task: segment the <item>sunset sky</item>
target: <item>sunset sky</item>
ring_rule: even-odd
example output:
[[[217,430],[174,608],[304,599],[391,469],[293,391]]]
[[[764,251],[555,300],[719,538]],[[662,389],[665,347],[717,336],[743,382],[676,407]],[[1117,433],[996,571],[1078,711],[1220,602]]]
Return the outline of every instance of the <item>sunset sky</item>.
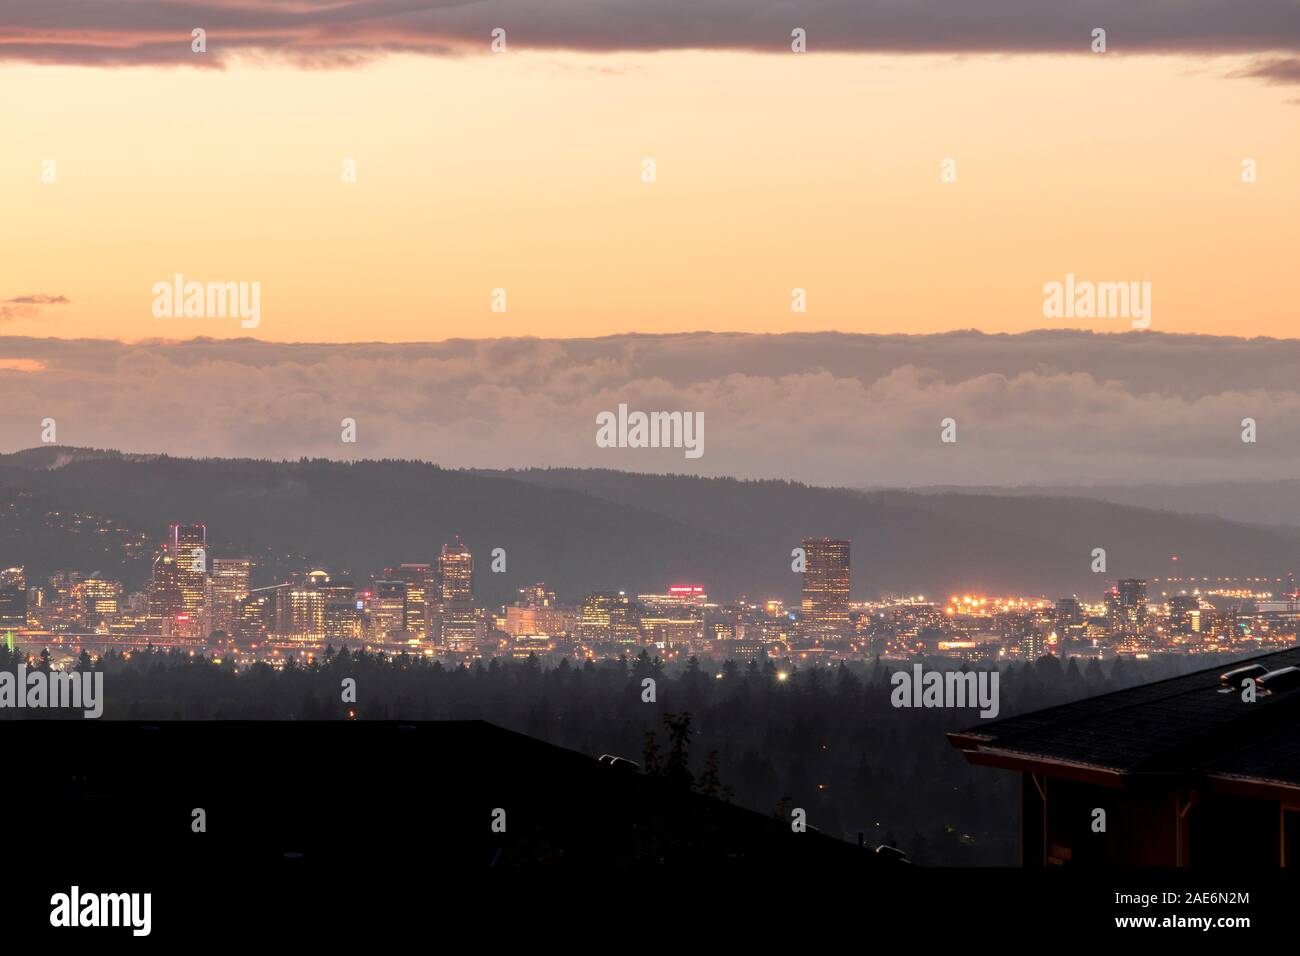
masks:
[[[1300,289],[1296,236],[1300,213],[1300,71],[1295,64],[1300,7],[1279,2],[1247,5],[1277,22],[1270,38],[1231,25],[1230,4],[1188,3],[1174,37],[1126,20],[1110,30],[1107,54],[1089,53],[1089,22],[1105,25],[1107,2],[1077,23],[971,28],[968,42],[894,16],[876,44],[870,20],[808,26],[808,54],[789,53],[789,29],[801,16],[739,14],[696,36],[701,9],[746,10],[732,3],[662,4],[681,13],[681,26],[623,50],[617,22],[538,27],[519,4],[471,4],[424,16],[434,4],[366,2],[331,6],[261,2],[244,4],[62,3],[0,13],[0,333],[43,337],[128,339],[254,336],[269,341],[426,341],[457,337],[580,337],[639,331],[1015,332],[1055,325],[1124,332],[1122,319],[1046,321],[1042,284],[1065,278],[1152,282],[1154,331],[1294,337]],[[151,287],[179,273],[191,280],[261,282],[262,322],[250,332],[233,319],[154,318]],[[189,28],[210,20],[207,54],[191,54]],[[488,52],[491,24],[508,27],[507,53]],[[790,311],[791,288],[807,289],[808,313]],[[489,311],[492,289],[506,289],[508,312]],[[1257,160],[1258,182],[1241,182],[1242,159]],[[641,182],[642,159],[657,161],[657,183]],[[957,182],[940,181],[943,159],[957,160]],[[342,183],[343,159],[356,159],[358,182]],[[43,160],[56,160],[57,182],[42,183]],[[403,14],[419,29],[394,42]],[[593,6],[633,18],[631,4]]]
[[[425,0],[55,0],[0,6],[0,449],[46,442],[43,421],[58,420],[57,443],[170,454],[422,458],[450,466],[564,465],[780,478],[848,485],[1162,481],[1291,477],[1300,465],[1300,242],[1300,5],[1292,0],[1097,0],[1067,7],[1030,0],[789,0],[587,0],[432,2]],[[707,453],[598,447],[595,417],[624,403],[635,409],[689,409],[705,415]],[[1077,280],[1151,283],[1151,331],[1134,333],[1127,318],[1045,318],[1044,284]],[[261,324],[245,329],[237,317],[155,317],[153,287],[180,274],[188,281],[260,283]],[[960,443],[940,444],[939,422],[959,421]],[[1093,27],[1107,29],[1107,52],[1091,53]],[[191,52],[192,28],[206,29],[207,53]],[[793,28],[807,30],[807,53],[790,51]],[[1244,418],[1258,421],[1258,443],[1241,441]],[[806,289],[807,313],[791,311],[793,288]],[[507,29],[506,52],[489,49],[495,28]],[[341,443],[343,420],[356,421],[356,443]],[[642,182],[643,159],[655,160],[657,182]],[[1242,160],[1254,160],[1258,181],[1242,182]],[[491,311],[495,288],[505,289],[507,312]],[[943,160],[956,160],[956,182],[941,180]],[[343,182],[343,161],[355,160],[357,182]]]

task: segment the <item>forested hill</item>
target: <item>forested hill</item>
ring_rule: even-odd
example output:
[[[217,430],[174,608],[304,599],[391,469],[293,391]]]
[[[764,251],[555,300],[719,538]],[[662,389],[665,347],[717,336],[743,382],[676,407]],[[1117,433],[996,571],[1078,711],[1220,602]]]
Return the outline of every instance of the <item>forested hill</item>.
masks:
[[[828,489],[790,483],[561,469],[498,471],[450,470],[415,461],[191,459],[136,455],[52,446],[0,457],[0,564],[27,563],[35,575],[87,559],[98,562],[92,569],[138,583],[144,567],[91,528],[102,522],[129,538],[163,539],[170,521],[206,523],[212,555],[252,553],[271,577],[306,564],[361,576],[401,562],[434,561],[442,544],[458,533],[477,556],[476,590],[485,601],[505,600],[522,586],[543,580],[568,601],[594,590],[659,591],[671,583],[700,583],[716,598],[796,596],[799,582],[790,569],[790,551],[804,536],[837,536],[852,540],[853,597],[971,590],[1094,596],[1114,577],[1169,574],[1278,576],[1293,567],[1300,552],[1300,532],[1076,498]],[[1090,573],[1091,551],[1104,546],[1109,565],[1105,576]],[[506,572],[488,572],[493,548],[506,550]],[[69,524],[68,513],[90,517]]]

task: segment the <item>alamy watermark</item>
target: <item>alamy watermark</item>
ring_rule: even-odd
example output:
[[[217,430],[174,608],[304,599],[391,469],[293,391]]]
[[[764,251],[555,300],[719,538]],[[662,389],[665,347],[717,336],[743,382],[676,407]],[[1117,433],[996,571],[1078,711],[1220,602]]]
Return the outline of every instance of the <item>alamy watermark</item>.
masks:
[[[913,672],[899,671],[890,676],[894,689],[891,693],[891,705],[896,708],[965,708],[980,707],[980,718],[995,718],[999,712],[999,673],[995,671],[934,671],[924,672],[922,664],[913,664]]]
[[[18,664],[16,672],[0,671],[0,708],[18,708],[82,709],[86,719],[97,719],[103,714],[103,671],[63,672],[47,672],[37,669],[29,673],[25,664]]]
[[[171,281],[159,281],[152,286],[153,295],[152,314],[158,318],[214,318],[239,317],[241,327],[247,329],[260,326],[260,281],[201,282],[184,280],[184,275],[177,273]]]
[[[57,893],[51,896],[50,926],[58,927],[130,927],[135,937],[149,936],[151,929],[151,893],[82,893],[77,885],[73,885],[68,893]]]
[[[685,458],[698,460],[704,452],[704,412],[659,411],[651,412],[634,411],[629,413],[626,403],[619,403],[618,412],[602,411],[596,417],[596,445],[601,448],[685,448]]]
[[[1110,282],[1076,281],[1074,273],[1067,273],[1064,283],[1051,280],[1043,285],[1043,314],[1045,318],[1128,318],[1135,329],[1145,329],[1151,326],[1151,283],[1147,281]]]

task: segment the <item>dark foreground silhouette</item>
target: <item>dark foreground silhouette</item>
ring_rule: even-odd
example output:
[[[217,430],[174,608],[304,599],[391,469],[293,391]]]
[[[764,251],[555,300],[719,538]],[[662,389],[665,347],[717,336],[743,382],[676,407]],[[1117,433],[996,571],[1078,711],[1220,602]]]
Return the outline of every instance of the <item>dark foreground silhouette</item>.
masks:
[[[803,810],[814,832],[852,844],[900,846],[914,863],[925,865],[1017,865],[1019,794],[1012,780],[989,769],[969,766],[948,744],[945,733],[970,726],[974,710],[893,708],[889,675],[903,665],[892,662],[804,670],[774,665],[696,662],[670,673],[646,654],[636,659],[544,668],[533,660],[449,668],[417,658],[330,650],[323,658],[306,664],[292,661],[280,671],[262,664],[238,672],[228,663],[176,653],[109,654],[99,661],[83,656],[80,666],[104,670],[106,706],[100,725],[115,721],[423,721],[482,720],[576,752],[586,760],[608,753],[642,765],[633,776],[657,778],[650,784],[749,809],[788,827],[795,809]],[[1064,665],[1054,657],[1002,669],[1000,714],[1004,717],[1161,678],[1215,662],[1201,657]],[[350,812],[349,780],[377,771],[358,768],[358,754],[331,743],[317,755],[329,769],[308,803]],[[75,717],[58,744],[71,766],[91,743],[95,723]],[[215,725],[202,746],[238,762],[255,736],[228,734]],[[417,789],[398,798],[392,812],[429,811],[429,794]],[[437,752],[424,747],[403,758],[439,769]],[[349,677],[356,681],[356,703],[343,703],[341,685]],[[656,701],[643,701],[642,679],[656,678]],[[13,669],[17,659],[0,645],[0,667]],[[33,711],[2,710],[0,718],[32,718]],[[508,754],[484,758],[509,763]]]

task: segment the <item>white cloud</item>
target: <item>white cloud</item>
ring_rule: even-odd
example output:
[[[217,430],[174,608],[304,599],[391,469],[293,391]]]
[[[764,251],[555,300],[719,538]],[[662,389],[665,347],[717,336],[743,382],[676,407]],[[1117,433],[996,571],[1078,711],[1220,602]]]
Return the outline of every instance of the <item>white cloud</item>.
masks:
[[[977,484],[1291,477],[1300,463],[1300,342],[1167,335],[1044,332],[1021,335],[862,336],[837,334],[624,336],[593,340],[502,340],[386,345],[287,345],[248,340],[126,343],[0,338],[0,441],[10,450],[38,445],[41,418],[55,417],[62,443],[191,456],[420,458],[452,467],[581,466],[793,479],[822,484]],[[703,411],[706,422],[705,456],[688,462],[679,451],[596,448],[595,415],[624,401],[633,409]],[[957,445],[939,443],[939,422],[950,416],[958,421]],[[1259,441],[1251,446],[1239,441],[1242,417],[1259,421]],[[340,443],[340,419],[358,421],[358,444]]]

